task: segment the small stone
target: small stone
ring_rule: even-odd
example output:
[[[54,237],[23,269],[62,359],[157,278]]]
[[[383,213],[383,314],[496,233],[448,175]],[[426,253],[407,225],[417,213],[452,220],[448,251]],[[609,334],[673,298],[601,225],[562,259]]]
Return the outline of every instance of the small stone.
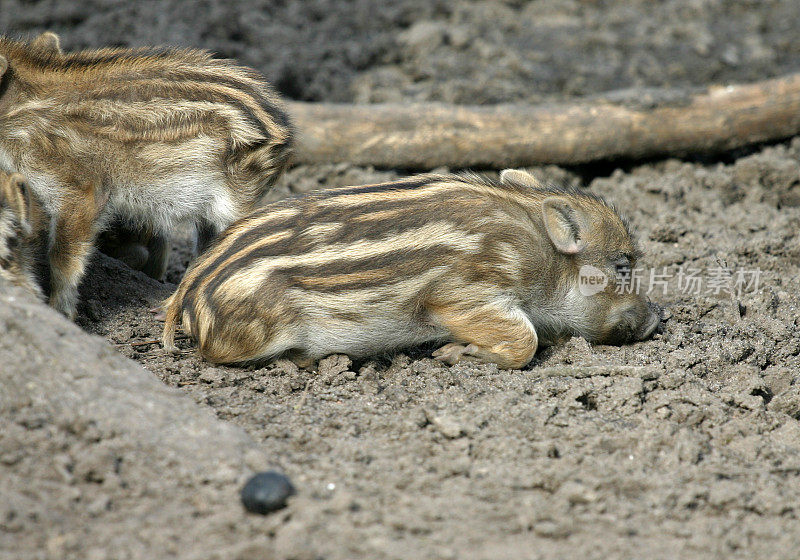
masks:
[[[557,522],[550,520],[544,520],[534,524],[532,528],[534,533],[542,537],[554,539],[562,539],[567,537],[571,534],[571,530],[566,524]]]
[[[411,424],[418,428],[423,428],[429,424],[429,420],[423,408],[417,408],[411,412],[410,416],[410,420]]]
[[[424,56],[431,53],[443,43],[447,34],[447,28],[443,23],[430,21],[418,21],[405,31],[399,35],[399,40],[412,50],[418,56]]]
[[[97,517],[109,510],[111,505],[111,501],[110,497],[106,495],[102,495],[90,503],[86,508],[87,513],[92,517]]]
[[[295,494],[295,490],[287,476],[275,471],[265,471],[252,476],[241,490],[241,497],[243,505],[248,511],[264,515],[285,507],[288,497]]]
[[[465,26],[453,26],[448,28],[447,35],[450,45],[459,50],[467,47],[471,40],[471,36],[469,28]]]
[[[580,504],[588,504],[597,501],[598,497],[596,493],[591,489],[579,482],[571,481],[567,482],[561,487],[560,492],[567,500],[571,505]]]
[[[446,414],[437,414],[431,410],[426,409],[425,413],[428,420],[441,434],[450,439],[454,439],[466,434],[466,431],[461,423],[460,423],[452,417]]]

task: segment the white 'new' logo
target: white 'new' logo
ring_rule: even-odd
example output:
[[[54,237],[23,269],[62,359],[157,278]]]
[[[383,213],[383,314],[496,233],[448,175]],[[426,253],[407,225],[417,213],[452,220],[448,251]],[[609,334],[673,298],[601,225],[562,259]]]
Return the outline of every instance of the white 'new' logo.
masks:
[[[579,290],[583,296],[590,296],[602,292],[608,284],[608,278],[603,271],[591,265],[582,265],[579,271]]]

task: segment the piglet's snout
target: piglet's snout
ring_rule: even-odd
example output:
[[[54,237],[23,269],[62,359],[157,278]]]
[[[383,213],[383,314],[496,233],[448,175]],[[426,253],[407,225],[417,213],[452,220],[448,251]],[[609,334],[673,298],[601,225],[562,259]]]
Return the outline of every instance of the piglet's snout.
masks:
[[[649,301],[648,300],[647,305],[649,313],[647,319],[643,324],[642,328],[636,340],[645,340],[649,338],[658,330],[662,323],[662,311],[660,306]]]
[[[657,330],[661,323],[661,315],[660,310],[656,305],[646,301],[642,298],[636,298],[636,300],[617,307],[610,315],[610,328],[605,336],[597,341],[609,344],[622,344],[645,340],[651,337]]]

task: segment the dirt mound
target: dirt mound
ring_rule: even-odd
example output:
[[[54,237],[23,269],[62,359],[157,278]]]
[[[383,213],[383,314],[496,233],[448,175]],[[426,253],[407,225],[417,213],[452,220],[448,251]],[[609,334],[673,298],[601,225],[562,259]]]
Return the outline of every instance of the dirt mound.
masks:
[[[239,506],[237,490],[249,473],[271,466],[269,457],[240,429],[219,420],[176,390],[166,387],[145,370],[120,355],[106,341],[86,334],[73,324],[19,290],[3,282],[0,298],[0,386],[0,415],[4,420],[0,441],[0,558],[148,558],[179,553],[182,558],[205,557],[210,541],[219,554],[238,550],[242,540],[252,541],[253,527]]]

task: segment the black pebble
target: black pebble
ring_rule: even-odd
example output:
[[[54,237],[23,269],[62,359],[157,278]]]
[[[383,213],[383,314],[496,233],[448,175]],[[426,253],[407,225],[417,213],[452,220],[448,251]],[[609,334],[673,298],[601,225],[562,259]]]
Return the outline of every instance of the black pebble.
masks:
[[[275,471],[265,471],[252,476],[241,490],[241,497],[244,507],[249,511],[254,513],[265,514],[278,510],[285,507],[287,498],[296,492],[288,477]]]

